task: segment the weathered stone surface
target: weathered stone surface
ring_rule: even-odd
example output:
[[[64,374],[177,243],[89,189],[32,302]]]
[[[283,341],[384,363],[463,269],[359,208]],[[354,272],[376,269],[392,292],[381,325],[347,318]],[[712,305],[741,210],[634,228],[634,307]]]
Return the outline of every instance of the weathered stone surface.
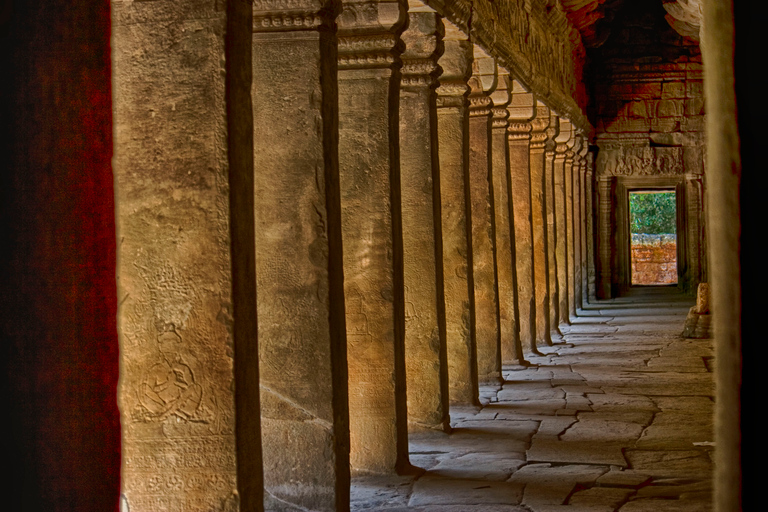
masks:
[[[677,238],[674,234],[666,235],[658,235],[638,234],[632,233],[631,249],[632,283],[642,285],[671,284],[677,283]]]
[[[458,28],[446,21],[445,50],[438,63],[443,69],[437,93],[437,113],[442,215],[443,257],[450,395],[450,401],[460,403],[478,403],[474,301],[473,266],[471,247],[471,216],[469,194],[468,102],[466,96],[469,91],[467,81],[471,75],[473,52],[472,45]]]
[[[400,93],[400,164],[402,208],[405,318],[405,349],[409,424],[411,428],[449,429],[448,404],[448,375],[441,243],[439,164],[437,150],[437,128],[435,120],[436,98],[434,91],[439,70],[437,60],[443,50],[442,37],[444,30],[440,17],[424,5],[414,0],[410,5],[408,29],[402,35],[406,48],[403,54],[403,83]]]
[[[256,248],[259,332],[260,381],[262,397],[262,438],[268,510],[290,510],[294,507],[316,510],[339,510],[348,506],[349,456],[346,343],[342,288],[338,282],[342,265],[337,155],[333,131],[338,121],[336,98],[336,75],[330,63],[337,56],[331,49],[337,41],[327,29],[335,19],[317,14],[321,24],[314,30],[293,30],[293,26],[269,27],[253,34],[253,58],[254,80],[253,91]],[[298,13],[260,6],[254,14],[257,20]]]
[[[258,377],[254,329],[234,331],[247,315],[246,325],[254,328],[255,303],[252,296],[235,295],[232,249],[250,251],[231,237],[230,222],[242,230],[242,214],[252,219],[252,211],[231,209],[230,176],[242,176],[250,170],[250,156],[244,161],[228,151],[234,119],[228,116],[228,107],[250,110],[249,103],[227,105],[227,95],[247,93],[248,83],[239,82],[240,90],[228,89],[227,73],[240,74],[242,69],[224,69],[225,28],[235,11],[219,10],[213,3],[164,1],[151,3],[113,2],[112,10],[115,152],[114,159],[120,308],[118,318],[121,359],[119,399],[122,416],[122,502],[131,511],[183,510],[239,510],[236,454],[235,437],[235,408],[252,416],[238,426],[249,426],[249,435],[259,438],[258,392],[253,379],[243,380],[233,366],[234,351],[245,357],[238,364],[251,365],[250,375]],[[244,493],[245,503],[261,495],[260,446],[243,436],[242,444],[258,469],[242,477],[252,478],[257,494]],[[253,279],[253,267],[236,269],[243,280]],[[252,387],[234,399],[235,382]],[[241,11],[239,21],[248,24],[249,12]],[[245,332],[250,339],[238,338]]]
[[[553,185],[555,233],[556,235],[554,251],[556,264],[558,299],[558,309],[557,324],[570,323],[569,315],[570,305],[569,299],[568,246],[570,241],[566,227],[568,222],[568,209],[570,202],[567,196],[566,179],[566,165],[567,153],[574,143],[573,125],[566,119],[561,119],[559,132],[556,139],[555,156],[553,167]]]
[[[510,200],[513,206],[513,217],[515,253],[515,268],[517,276],[517,298],[520,340],[525,351],[536,353],[536,303],[534,291],[533,252],[533,240],[531,210],[531,181],[530,164],[531,120],[535,114],[535,101],[532,94],[524,90],[518,82],[512,81],[510,104],[507,109],[510,114],[507,138],[509,157]]]
[[[557,241],[560,235],[557,230],[555,207],[555,158],[557,141],[560,131],[561,117],[550,109],[550,122],[546,131],[547,137],[545,144],[544,183],[544,211],[546,230],[547,286],[549,306],[550,338],[559,333],[560,315],[560,307],[558,269],[558,263],[556,255],[557,247]]]
[[[368,2],[343,1],[343,11],[338,19],[339,29],[339,146],[344,288],[348,350],[351,465],[353,471],[383,473],[406,469],[408,464],[404,340],[404,308],[402,282],[402,240],[399,198],[399,162],[394,159],[398,145],[397,110],[400,84],[392,77],[399,64],[399,35],[406,21],[407,7],[403,1],[381,1]]]
[[[546,131],[550,123],[550,112],[548,108],[539,102],[536,107],[536,117],[531,121],[532,127],[530,148],[531,217],[532,231],[533,265],[535,303],[536,333],[536,344],[552,344],[550,329],[550,303],[548,287],[549,278],[547,249],[548,245],[547,236],[545,192],[545,147],[548,137]]]
[[[492,141],[491,137],[492,101],[489,95],[495,90],[497,80],[496,63],[478,45],[473,45],[472,75],[468,83],[470,87],[468,128],[469,176],[468,180],[472,231],[471,236],[475,314],[475,325],[478,380],[482,383],[499,383],[501,379],[500,330],[500,288],[497,283],[496,250],[494,236],[494,201],[493,192],[495,185],[492,179]],[[504,323],[510,320],[504,317]]]
[[[508,124],[506,107],[510,100],[511,82],[507,69],[499,67],[498,85],[492,96],[493,102],[493,120],[492,124],[493,150],[492,160],[493,192],[497,270],[499,294],[499,310],[501,326],[501,357],[505,364],[525,364],[520,335],[519,296],[519,287],[517,283],[517,270],[515,263],[517,252],[514,220],[512,216],[513,202],[509,172],[509,157],[506,136]]]

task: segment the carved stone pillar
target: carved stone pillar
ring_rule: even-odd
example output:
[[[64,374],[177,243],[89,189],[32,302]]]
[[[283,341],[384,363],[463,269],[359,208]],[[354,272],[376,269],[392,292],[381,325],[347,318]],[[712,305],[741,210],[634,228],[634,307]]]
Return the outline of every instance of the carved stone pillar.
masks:
[[[437,91],[437,106],[442,217],[443,252],[450,395],[451,403],[474,403],[478,402],[477,365],[476,359],[473,266],[471,247],[471,220],[469,192],[469,145],[467,83],[472,71],[473,45],[457,27],[446,20],[445,50],[439,61],[443,71]]]
[[[399,129],[398,116],[402,43],[399,36],[406,21],[407,7],[404,1],[368,0],[359,1],[345,0],[338,20],[339,32],[338,71],[339,95],[339,155],[344,286],[348,348],[350,428],[350,461],[353,472],[389,473],[408,469],[407,423],[404,342],[404,318],[399,157]]]
[[[598,213],[596,197],[596,184],[594,174],[595,150],[590,150],[586,155],[585,160],[586,168],[584,180],[585,186],[585,205],[584,209],[585,217],[585,234],[587,262],[586,261],[587,275],[587,302],[593,302],[597,297],[597,264],[596,259],[597,239],[596,226],[599,213]]]
[[[549,279],[548,248],[545,203],[545,146],[548,139],[547,130],[550,124],[550,109],[537,101],[536,116],[531,122],[532,128],[530,146],[531,220],[532,230],[534,289],[535,297],[536,343],[552,344],[550,329],[550,304],[548,286]]]
[[[550,331],[554,331],[559,336],[559,292],[557,274],[556,247],[556,240],[557,236],[555,218],[554,169],[554,163],[557,143],[555,139],[559,132],[560,117],[550,110],[550,123],[547,129],[547,139],[545,143],[544,193],[545,197],[544,202],[547,245],[547,285],[549,304],[549,313]]]
[[[565,161],[564,165],[566,226],[566,237],[567,241],[566,252],[566,265],[567,307],[566,318],[569,323],[571,319],[576,317],[576,307],[577,299],[575,291],[576,287],[575,275],[576,271],[576,246],[578,243],[576,239],[574,224],[575,223],[574,210],[576,199],[576,195],[574,183],[574,160],[576,156],[575,150],[580,137],[574,133],[570,139]]]
[[[411,0],[409,7],[409,27],[401,36],[405,44],[400,95],[400,162],[403,234],[403,252],[405,303],[405,347],[409,429],[430,428],[449,430],[449,404],[447,354],[445,340],[445,308],[444,304],[439,191],[439,166],[437,148],[436,97],[435,90],[440,70],[436,62],[443,49],[442,37],[444,32],[441,16],[417,0]]]
[[[536,344],[536,308],[533,263],[533,237],[531,213],[531,182],[530,165],[531,121],[536,113],[535,100],[532,93],[527,92],[519,82],[512,80],[511,100],[507,109],[510,115],[507,133],[510,171],[510,196],[513,207],[514,221],[515,265],[517,276],[517,302],[519,313],[519,334],[523,348],[528,352],[537,353]]]
[[[612,211],[613,183],[614,179],[610,176],[597,176],[597,209],[598,213],[597,222],[597,250],[596,273],[596,294],[598,299],[612,299],[612,269],[611,265],[612,259],[612,242],[611,238],[612,226]]]
[[[582,153],[585,149],[586,141],[583,135],[579,134],[576,138],[571,165],[572,208],[571,227],[573,235],[573,241],[571,246],[573,253],[573,268],[572,281],[574,293],[574,301],[572,305],[572,315],[578,316],[578,311],[583,308],[584,303],[583,292],[585,288],[583,267],[584,263],[584,234],[582,209],[584,204],[583,195],[582,167],[583,163]]]
[[[572,135],[572,126],[569,120],[561,118],[559,125],[559,132],[556,140],[555,155],[553,167],[553,202],[555,234],[555,255],[557,278],[557,296],[558,304],[556,320],[558,324],[563,323],[569,323],[568,278],[568,248],[569,240],[567,231],[567,209],[568,201],[566,195],[566,178],[565,180],[567,154],[569,146],[573,144]]]
[[[118,396],[122,417],[122,509],[141,512],[164,510],[262,510],[262,481],[253,235],[253,174],[250,90],[251,3],[218,7],[212,2],[198,4],[193,12],[184,2],[166,0],[154,2],[113,2],[114,170],[116,195],[118,311],[121,366]],[[227,51],[228,41],[243,50],[236,55]]]
[[[493,174],[493,194],[496,240],[496,251],[499,294],[499,305],[501,324],[501,356],[504,363],[520,365],[526,364],[523,353],[520,335],[520,319],[518,307],[518,295],[517,274],[515,265],[516,253],[516,244],[515,227],[513,220],[513,202],[509,172],[510,160],[506,138],[509,114],[507,107],[510,101],[511,82],[508,71],[500,66],[497,90],[492,94],[493,106],[493,119],[492,128],[493,150],[492,168]]]
[[[494,218],[491,167],[492,150],[491,131],[491,94],[497,86],[496,62],[477,45],[473,45],[472,75],[468,83],[470,87],[469,105],[469,177],[470,205],[472,233],[471,237],[472,251],[478,379],[482,384],[497,384],[501,382],[501,367],[499,311],[499,289],[496,278],[496,266],[494,246]]]
[[[579,160],[578,178],[579,188],[579,202],[577,216],[579,233],[578,235],[580,256],[579,259],[580,264],[579,267],[580,276],[579,281],[581,291],[580,298],[581,302],[579,307],[583,308],[588,304],[590,299],[589,290],[589,259],[588,248],[591,244],[590,233],[587,226],[589,221],[588,216],[591,217],[589,197],[589,184],[587,175],[588,155],[589,146],[587,136],[582,137],[582,146],[578,152]]]
[[[345,331],[337,142],[334,131],[338,122],[335,18],[340,9],[340,1],[295,2],[289,5],[275,0],[254,1],[253,44],[253,93],[256,247],[256,270],[258,297],[259,345],[266,510],[284,510],[288,507],[322,511],[349,510],[349,440],[346,341]]]

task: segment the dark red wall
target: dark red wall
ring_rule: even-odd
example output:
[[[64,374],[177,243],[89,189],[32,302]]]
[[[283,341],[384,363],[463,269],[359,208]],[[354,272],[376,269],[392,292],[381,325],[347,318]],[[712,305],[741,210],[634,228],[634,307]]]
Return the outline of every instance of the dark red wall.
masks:
[[[115,240],[113,182],[111,167],[112,139],[110,65],[110,16],[108,0],[0,0],[0,227],[0,327],[2,331],[2,402],[0,412],[7,433],[1,436],[6,489],[0,508],[11,511],[54,511],[103,512],[118,509],[120,454],[120,432],[116,396],[118,353],[116,323]]]

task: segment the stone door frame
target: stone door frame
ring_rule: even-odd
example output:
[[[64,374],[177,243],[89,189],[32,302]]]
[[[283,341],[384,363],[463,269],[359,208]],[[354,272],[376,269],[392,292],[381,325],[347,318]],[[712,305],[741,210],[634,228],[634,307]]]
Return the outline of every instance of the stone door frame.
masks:
[[[611,239],[611,265],[613,269],[611,283],[612,296],[616,297],[627,292],[631,286],[631,240],[629,218],[629,193],[633,191],[646,190],[674,190],[676,195],[677,275],[677,288],[684,292],[691,288],[692,269],[688,248],[688,213],[685,175],[675,175],[673,176],[614,176],[615,184],[613,198],[612,219],[614,235]]]

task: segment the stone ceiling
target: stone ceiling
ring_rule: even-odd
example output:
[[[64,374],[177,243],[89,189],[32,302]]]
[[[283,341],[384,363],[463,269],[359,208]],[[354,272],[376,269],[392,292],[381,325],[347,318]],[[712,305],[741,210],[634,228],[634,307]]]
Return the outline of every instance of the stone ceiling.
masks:
[[[562,5],[570,21],[580,31],[585,48],[599,48],[610,36],[614,19],[618,11],[623,7],[627,0],[561,0]],[[699,31],[701,23],[701,0],[629,0],[633,2],[643,1],[652,2],[662,2],[667,13],[665,17],[670,26],[680,35],[699,41]]]

